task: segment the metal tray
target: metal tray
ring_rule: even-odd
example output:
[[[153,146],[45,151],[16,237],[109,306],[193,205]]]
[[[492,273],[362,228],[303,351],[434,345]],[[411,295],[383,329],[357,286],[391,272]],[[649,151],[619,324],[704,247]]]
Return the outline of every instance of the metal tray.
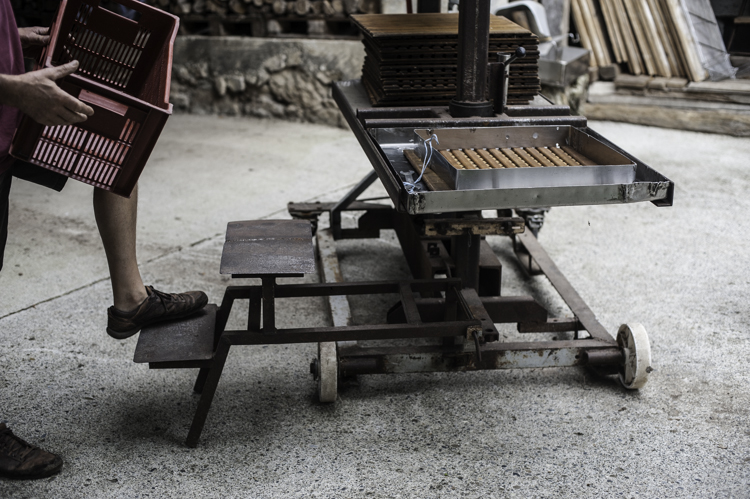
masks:
[[[460,190],[506,188],[536,188],[570,186],[586,186],[633,183],[636,176],[636,164],[583,131],[571,126],[514,126],[510,127],[427,129],[415,129],[418,155],[424,160],[426,151],[425,142],[434,134],[438,139],[438,145],[432,144],[437,150],[433,153],[430,167],[453,188]],[[485,149],[500,149],[519,160],[521,164],[528,164],[511,150],[514,149],[524,155],[526,150],[538,155],[540,150],[546,153],[556,149],[560,157],[552,154],[558,161],[567,157],[567,166],[542,166],[532,158],[528,159],[535,167],[494,168],[484,169],[458,169],[437,151],[457,151]],[[580,164],[572,157],[561,151],[561,147],[567,147],[591,160],[595,165]],[[500,153],[507,163],[512,164],[509,158]]]
[[[492,118],[451,119],[447,108],[406,108],[397,114],[401,119],[365,119],[365,113],[375,111],[359,79],[333,83],[333,96],[346,120],[393,202],[397,210],[411,214],[443,213],[508,208],[521,208],[650,202],[658,206],[671,206],[674,190],[673,182],[586,126],[586,118],[556,114],[556,108],[538,96],[532,106],[517,106],[525,111],[517,115]],[[404,155],[404,149],[416,149],[414,129],[480,126],[547,126],[574,126],[627,158],[636,164],[636,176],[633,182],[584,186],[567,186],[532,188],[493,188],[489,189],[430,191],[421,181],[418,190],[410,193],[404,185],[405,176],[416,177],[414,170]]]

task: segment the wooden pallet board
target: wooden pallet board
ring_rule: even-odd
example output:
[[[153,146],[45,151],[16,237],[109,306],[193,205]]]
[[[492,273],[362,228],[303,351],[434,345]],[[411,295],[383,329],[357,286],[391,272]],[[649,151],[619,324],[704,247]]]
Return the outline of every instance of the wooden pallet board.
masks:
[[[458,30],[458,14],[436,13],[426,13],[424,14],[372,14],[352,15],[352,20],[362,31],[365,35],[375,38],[398,38],[403,37],[407,38],[433,36],[457,36]],[[527,36],[532,33],[502,16],[490,16],[490,35],[505,34],[521,34]]]

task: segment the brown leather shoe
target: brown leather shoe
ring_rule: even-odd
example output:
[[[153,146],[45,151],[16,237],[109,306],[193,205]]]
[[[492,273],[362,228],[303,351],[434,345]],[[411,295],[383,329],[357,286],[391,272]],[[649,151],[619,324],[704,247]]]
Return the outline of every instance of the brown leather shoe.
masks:
[[[48,477],[57,473],[61,470],[63,462],[60,457],[29,444],[22,439],[14,435],[5,424],[0,424],[0,477],[15,479],[38,479]]]
[[[137,333],[145,326],[159,322],[187,317],[203,308],[208,302],[208,296],[203,291],[192,291],[184,293],[170,294],[161,292],[150,286],[146,286],[148,297],[135,309],[129,312],[122,312],[113,306],[108,309],[108,320],[107,333],[117,339],[125,339]]]

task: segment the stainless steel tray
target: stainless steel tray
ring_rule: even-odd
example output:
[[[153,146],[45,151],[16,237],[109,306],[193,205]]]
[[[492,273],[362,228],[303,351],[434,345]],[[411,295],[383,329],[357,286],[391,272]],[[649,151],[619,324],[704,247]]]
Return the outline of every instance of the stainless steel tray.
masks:
[[[393,202],[397,210],[415,215],[420,214],[456,212],[508,208],[520,208],[650,202],[658,206],[671,206],[674,189],[673,182],[587,127],[585,118],[544,113],[546,108],[553,110],[553,106],[539,98],[523,114],[516,117],[469,119],[460,120],[451,118],[446,108],[414,109],[401,120],[371,120],[374,126],[368,126],[367,120],[357,115],[374,110],[360,79],[333,83],[333,96],[354,134]],[[582,186],[569,186],[522,188],[493,188],[489,189],[430,191],[421,182],[418,190],[411,192],[403,185],[405,175],[415,178],[414,170],[404,155],[404,149],[416,149],[414,130],[455,126],[449,124],[458,121],[482,121],[483,126],[534,126],[547,125],[574,126],[635,163],[635,180],[631,182]],[[393,124],[375,126],[373,123],[387,121]],[[394,123],[404,121],[413,122],[408,126]],[[480,126],[473,122],[457,126]]]
[[[434,134],[438,139],[438,144],[431,144],[436,150],[432,157],[430,167],[454,189],[461,190],[503,188],[535,188],[573,186],[587,186],[634,183],[636,176],[636,164],[627,158],[580,129],[570,126],[515,126],[509,127],[426,129],[415,129],[418,155],[424,160],[426,151],[425,142]],[[457,160],[452,164],[445,156],[452,157],[454,152],[474,168],[479,163],[479,169],[467,169]],[[543,166],[553,162],[548,158],[553,158],[561,166]],[[503,167],[493,154],[512,167]],[[494,161],[498,168],[488,168],[488,162]],[[466,156],[465,152],[475,157],[476,162]],[[480,154],[489,159],[485,162]],[[567,153],[560,148],[567,148]]]

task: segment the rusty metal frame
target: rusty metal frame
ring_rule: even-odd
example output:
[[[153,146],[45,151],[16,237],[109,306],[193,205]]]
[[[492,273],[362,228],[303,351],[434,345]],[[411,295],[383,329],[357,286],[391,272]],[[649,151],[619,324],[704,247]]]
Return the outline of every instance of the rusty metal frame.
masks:
[[[507,222],[493,225],[506,227],[504,234],[512,237],[520,259],[524,255],[528,260],[524,264],[534,271],[529,274],[546,276],[575,316],[571,318],[547,318],[547,311],[529,296],[511,297],[500,296],[499,285],[497,292],[480,297],[476,291],[482,287],[464,280],[461,296],[465,303],[470,300],[473,316],[484,318],[482,329],[482,355],[488,347],[490,352],[478,363],[479,352],[475,361],[456,364],[442,364],[446,370],[461,370],[503,368],[514,364],[506,361],[498,363],[490,359],[509,349],[518,352],[535,352],[577,349],[572,361],[551,362],[547,365],[617,364],[622,360],[619,354],[588,356],[589,349],[619,351],[614,339],[598,321],[590,309],[547,254],[531,232],[519,233],[519,227]],[[357,234],[367,234],[370,238],[375,231],[384,228],[395,229],[414,278],[430,279],[442,271],[450,274],[451,264],[443,243],[468,245],[468,241],[447,236],[458,232],[471,233],[472,218],[454,219],[436,216],[432,217],[412,216],[394,210],[389,213],[383,205],[371,209],[377,212],[377,223],[373,226],[370,209],[363,203],[349,200],[352,208],[364,209],[365,213],[359,220],[357,229],[336,228],[343,238],[357,238]],[[488,343],[499,339],[493,323],[517,323],[520,333],[564,332],[587,333],[592,337],[585,342],[581,339],[546,342],[533,341],[516,343],[506,347]],[[417,312],[425,321],[438,321],[445,300],[440,297],[424,295],[408,306],[403,301],[389,312],[388,322],[406,321]],[[350,343],[339,347],[340,361],[345,365],[349,354],[368,359],[378,358],[378,366],[390,366],[385,356]],[[437,358],[444,353],[439,349],[420,346],[420,354],[432,358],[421,365],[423,369],[432,370]],[[303,204],[290,203],[289,210],[293,216],[311,207]],[[325,264],[339,266],[334,252],[329,248]],[[318,215],[330,210],[333,204],[316,204]],[[474,218],[478,231],[485,230],[488,225],[479,218]],[[383,367],[366,373],[380,373],[395,372]],[[471,356],[475,350],[469,344],[465,355]],[[481,264],[475,260],[467,265],[475,269]],[[387,355],[407,355],[406,349],[401,353],[391,351]],[[430,255],[429,244],[433,244],[437,255]],[[441,238],[436,236],[437,227],[445,235]],[[475,245],[479,237],[472,238]],[[539,368],[539,363],[530,363]],[[500,266],[493,252],[492,256]]]
[[[279,285],[273,276],[263,277],[263,284],[259,286],[230,286],[226,288],[222,304],[217,315],[215,331],[215,351],[212,360],[198,362],[194,361],[151,363],[150,368],[201,368],[194,389],[201,397],[185,444],[191,447],[196,447],[203,428],[231,346],[240,345],[258,345],[333,342],[354,342],[364,340],[382,340],[412,338],[451,338],[464,336],[471,330],[485,327],[486,317],[475,317],[476,307],[462,298],[467,290],[460,290],[461,279],[434,279],[399,281],[375,281],[351,283],[341,282]],[[273,315],[275,299],[312,297],[380,294],[400,293],[408,311],[406,324],[385,324],[276,329]],[[443,293],[448,297],[455,296],[455,300],[446,299],[443,307],[446,311],[443,315],[444,320],[437,322],[424,322],[414,299],[414,292]],[[248,326],[246,330],[224,330],[235,301],[240,299],[249,299],[248,316]],[[450,302],[456,304],[455,310],[451,310]]]

